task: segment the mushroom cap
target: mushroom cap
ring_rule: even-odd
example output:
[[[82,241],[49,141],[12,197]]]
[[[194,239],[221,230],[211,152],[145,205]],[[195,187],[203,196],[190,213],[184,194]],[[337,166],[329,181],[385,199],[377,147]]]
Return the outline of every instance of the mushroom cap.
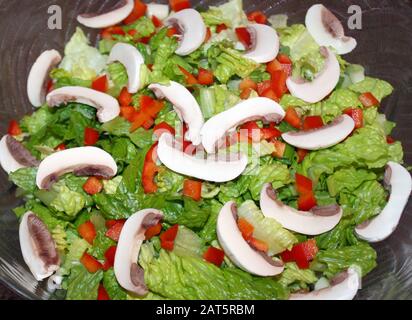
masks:
[[[321,52],[326,58],[323,69],[315,78],[312,82],[303,81],[303,79],[295,80],[291,77],[288,78],[286,82],[288,88],[292,95],[301,99],[309,103],[315,103],[320,101],[333,91],[340,79],[340,68],[339,63],[334,53],[329,48],[321,47]]]
[[[88,13],[77,15],[77,21],[81,24],[87,27],[94,28],[104,28],[115,25],[119,23],[129,16],[132,11],[134,7],[134,0],[119,0],[115,6],[109,11],[101,14],[88,14]]]
[[[200,132],[204,124],[204,119],[199,105],[189,90],[182,85],[174,81],[170,81],[170,85],[154,84],[149,85],[149,89],[151,89],[159,99],[165,98],[172,103],[180,119],[186,123],[188,127],[188,131],[186,132],[185,139],[192,142],[193,145],[199,145],[201,142]]]
[[[146,15],[150,18],[154,17],[155,15],[158,19],[162,20],[168,17],[169,13],[169,7],[167,4],[149,3],[147,5]]]
[[[337,276],[335,281],[332,280],[332,282],[336,282],[329,287],[307,293],[301,294],[291,294],[288,300],[352,300],[355,296],[360,287],[360,275],[358,271],[356,265],[355,267],[351,267],[345,272]]]
[[[274,276],[281,273],[284,268],[283,264],[275,265],[269,262],[267,258],[263,257],[262,254],[252,248],[244,239],[237,225],[237,211],[235,202],[229,200],[222,208],[217,219],[217,233],[219,242],[225,253],[236,266],[250,273],[260,276]]]
[[[190,54],[202,46],[206,37],[207,29],[202,17],[198,11],[194,9],[185,9],[180,11],[169,16],[165,21],[165,25],[170,26],[177,25],[179,29],[182,33],[180,37],[179,46],[175,52],[178,55],[185,56]]]
[[[120,112],[120,109],[118,101],[110,95],[88,88],[76,86],[67,86],[54,90],[47,95],[46,100],[48,105],[52,107],[71,102],[75,102],[91,106],[97,109],[97,116],[99,121],[103,123],[112,120],[118,116]]]
[[[339,223],[343,213],[342,209],[338,206],[332,206],[315,208],[313,211],[299,211],[293,208],[283,204],[278,200],[276,194],[270,183],[263,185],[260,196],[260,206],[264,216],[275,219],[278,222],[285,228],[292,231],[307,235],[318,235],[331,230]]]
[[[157,152],[159,158],[162,163],[171,170],[181,174],[208,181],[219,182],[224,182],[232,180],[239,176],[246,168],[248,160],[247,156],[240,154],[232,154],[228,155],[231,160],[221,159],[217,157],[200,158],[186,154],[176,146],[176,141],[170,133],[164,133],[160,136]]]
[[[51,235],[43,221],[32,212],[29,211],[24,214],[20,223],[19,230],[19,235],[21,251],[25,262],[33,275],[38,281],[42,280],[52,275],[55,271],[59,269],[60,260],[55,243]]]
[[[0,141],[0,163],[2,167],[8,174],[17,170],[21,168],[28,167],[34,167],[39,165],[39,161],[19,142],[11,135],[4,135]]]
[[[362,239],[371,242],[376,242],[384,240],[392,234],[396,228],[400,220],[401,216],[410,196],[412,188],[412,181],[410,173],[404,167],[397,163],[390,161],[387,165],[385,176],[386,183],[390,186],[390,197],[385,207],[379,215],[366,223],[358,226],[355,229],[356,234]]]
[[[121,232],[117,246],[114,263],[114,272],[117,280],[122,287],[127,290],[141,296],[145,295],[148,291],[148,290],[144,283],[144,277],[143,270],[137,264],[141,245],[145,239],[145,233],[148,228],[158,223],[163,218],[163,214],[161,211],[154,209],[145,209],[134,214],[126,220]],[[139,277],[138,281],[133,277],[135,276]]]
[[[4,135],[0,141],[0,163],[3,169],[9,174],[17,170],[25,167],[25,166],[18,162],[13,156],[9,150],[7,143],[7,139],[10,135]]]
[[[108,59],[108,63],[117,61],[124,65],[126,69],[128,77],[128,91],[133,94],[137,92],[142,86],[140,79],[140,73],[141,67],[144,63],[144,59],[140,52],[137,49],[137,48],[129,44],[123,43],[118,43],[113,46]]]
[[[27,92],[30,103],[35,107],[39,107],[45,103],[46,99],[46,89],[47,81],[49,78],[49,74],[50,70],[54,68],[62,59],[62,58],[59,52],[55,50],[47,50],[42,53],[37,59],[32,66],[28,76],[27,85]]]
[[[299,132],[292,131],[282,134],[282,138],[289,144],[298,148],[309,150],[317,150],[327,148],[337,144],[344,140],[348,136],[350,135],[355,127],[354,119],[345,114],[338,117],[329,124],[319,128],[305,131],[297,131]]]
[[[275,29],[269,26],[262,24],[250,24],[247,28],[251,35],[252,43],[252,48],[246,52],[244,56],[258,63],[266,63],[271,61],[275,59],[279,51],[279,39],[277,33]]]
[[[344,29],[338,18],[322,4],[314,4],[307,12],[305,19],[305,24],[309,33],[320,46],[330,46],[334,48],[338,54],[342,55],[351,52],[356,47],[357,43],[355,39],[351,37],[346,37],[344,34]]]
[[[57,181],[59,177],[67,173],[72,172],[76,175],[81,176],[99,176],[108,179],[116,175],[117,171],[117,166],[115,161],[111,155],[102,149],[95,147],[78,147],[64,150],[54,153],[45,158],[40,164],[37,172],[36,183],[39,189],[48,189],[53,183]]]
[[[284,110],[279,104],[272,100],[264,97],[256,97],[241,102],[235,106],[223,112],[216,115],[208,120],[204,125],[201,131],[202,143],[205,149],[209,153],[214,153],[216,149],[219,145],[227,132],[237,129],[236,127],[246,122],[261,119],[270,122],[279,122],[284,118],[285,114]]]

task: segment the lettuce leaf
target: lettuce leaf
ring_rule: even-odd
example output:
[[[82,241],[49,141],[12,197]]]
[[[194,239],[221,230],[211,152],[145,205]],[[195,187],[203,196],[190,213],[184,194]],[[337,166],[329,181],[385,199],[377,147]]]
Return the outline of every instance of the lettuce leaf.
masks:
[[[115,63],[112,63],[107,66],[107,70],[109,78],[111,81],[111,85],[109,89],[109,94],[110,94],[115,97],[118,97],[122,89],[127,86],[128,82],[128,77],[127,72],[125,68],[122,64],[118,62],[113,62]]]
[[[212,6],[210,6],[210,10],[214,11],[215,10],[219,10],[222,14],[222,16],[226,18],[227,26],[234,28],[242,25],[246,25],[248,22],[247,17],[243,10],[243,0],[231,0],[221,5],[216,7]]]
[[[96,259],[101,260],[105,260],[104,253],[112,246],[116,245],[116,242],[111,239],[110,238],[105,236],[105,231],[107,230],[101,230],[99,231],[98,231],[96,236],[93,242],[93,246],[92,247],[88,249],[88,253],[95,257]]]
[[[317,246],[321,249],[334,249],[358,244],[360,242],[355,235],[354,230],[355,225],[354,225],[353,221],[350,216],[349,218],[344,218],[340,221],[336,227],[329,231],[320,235],[316,236],[316,240]]]
[[[50,73],[50,78],[55,81],[53,85],[55,89],[67,86],[79,86],[83,87],[90,88],[92,84],[92,80],[86,80],[79,78],[74,77],[70,72],[66,70],[61,68],[56,68],[58,69],[53,69]]]
[[[202,256],[203,246],[202,239],[194,232],[188,228],[184,226],[179,226],[178,232],[176,237],[174,243],[173,253],[180,256],[191,256],[201,258]]]
[[[159,189],[159,192],[163,192],[176,193],[180,192],[183,188],[183,186],[184,176],[181,175],[170,170],[166,167],[165,166],[161,166],[160,168],[159,166],[159,171],[156,177],[155,176],[156,183]]]
[[[73,267],[67,280],[67,289],[66,300],[97,300],[98,290],[99,285],[103,277],[103,272],[100,270],[95,273],[89,273],[85,267],[81,264],[80,264]]]
[[[383,80],[378,79],[369,77],[365,77],[365,79],[364,80],[357,83],[351,85],[349,88],[351,90],[358,93],[370,92],[380,101],[384,98],[388,96],[393,92],[393,88],[391,84]]]
[[[113,268],[110,268],[110,269],[104,272],[103,279],[103,285],[107,292],[111,300],[126,300],[127,296],[127,291],[124,290],[118,283],[115,276]]]
[[[216,200],[211,200],[210,207],[210,214],[208,219],[205,225],[201,231],[199,232],[199,236],[203,239],[204,243],[210,243],[215,240],[217,239],[216,228],[217,218],[222,207],[222,204]]]
[[[20,123],[21,126],[23,130],[27,131],[30,135],[34,135],[36,134],[46,126],[50,124],[54,119],[53,115],[48,107],[45,106],[38,109],[33,113],[29,115],[24,116]]]
[[[9,180],[11,181],[17,186],[22,189],[26,192],[33,193],[37,188],[36,182],[37,168],[31,167],[27,167],[29,168],[22,168],[10,173],[9,176]]]
[[[213,8],[212,8],[207,11],[201,13],[201,15],[204,21],[207,26],[214,26],[222,24],[226,24],[224,25],[229,26],[231,25],[231,21],[226,17],[221,9]]]
[[[341,192],[342,190],[353,191],[361,185],[365,181],[376,180],[377,178],[376,174],[372,172],[362,169],[357,170],[351,166],[350,168],[342,169],[337,171],[327,178],[327,184],[328,190],[331,196],[335,196]]]
[[[279,283],[286,287],[294,283],[298,283],[299,287],[306,288],[308,284],[312,284],[316,282],[317,278],[315,274],[312,270],[308,269],[300,269],[293,261],[292,263],[286,263],[284,271],[281,274],[279,278]]]

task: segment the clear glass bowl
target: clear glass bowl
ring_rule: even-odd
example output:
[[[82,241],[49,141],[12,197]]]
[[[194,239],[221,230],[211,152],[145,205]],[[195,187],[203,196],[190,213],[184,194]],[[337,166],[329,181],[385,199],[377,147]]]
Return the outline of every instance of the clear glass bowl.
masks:
[[[26,96],[26,79],[32,63],[43,50],[54,48],[62,52],[64,45],[69,39],[77,25],[76,14],[84,12],[101,12],[117,1],[103,0],[36,0],[22,0],[18,1],[0,0],[0,133],[5,134],[9,119],[20,119],[23,115],[31,112],[32,108]],[[359,41],[356,50],[345,57],[348,61],[361,64],[366,67],[366,73],[389,81],[395,88],[394,94],[385,100],[381,108],[389,119],[398,123],[393,136],[403,142],[405,153],[405,162],[412,164],[412,112],[410,108],[410,102],[412,95],[412,38],[409,33],[412,28],[412,6],[409,0],[396,0],[332,1],[320,1],[331,9],[344,22],[349,16],[348,7],[354,3],[362,8],[362,29],[348,32]],[[363,280],[363,287],[358,294],[357,299],[412,299],[412,207],[410,202],[395,233],[387,240],[374,246],[378,253],[378,267]],[[45,282],[37,283],[29,272],[22,258],[18,237],[18,223],[11,210],[22,202],[14,196],[14,189],[3,170],[0,170],[0,281],[21,296],[31,299],[54,299],[60,296],[48,294]],[[287,13],[291,23],[303,23],[306,11],[315,1],[283,0],[244,0],[245,10],[261,10],[268,14]],[[62,10],[62,30],[48,30],[49,8],[53,5],[59,5]],[[193,4],[205,5],[221,3],[225,1],[192,1]],[[97,33],[87,28],[91,41],[96,41]]]

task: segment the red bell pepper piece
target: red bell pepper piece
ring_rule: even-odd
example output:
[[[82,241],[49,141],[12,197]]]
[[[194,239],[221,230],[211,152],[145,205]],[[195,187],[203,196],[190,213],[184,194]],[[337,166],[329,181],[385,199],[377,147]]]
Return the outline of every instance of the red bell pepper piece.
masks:
[[[191,5],[189,0],[169,0],[169,3],[172,10],[176,12],[186,9],[191,8]]]
[[[99,138],[99,132],[93,128],[87,127],[86,127],[84,131],[84,145],[87,146],[91,146],[95,145]]]
[[[15,120],[11,120],[9,123],[8,130],[8,134],[13,136],[17,136],[21,134],[22,132],[22,131],[17,121]]]
[[[247,48],[249,48],[250,47],[252,43],[251,36],[248,30],[244,27],[239,27],[241,28],[236,28],[235,31],[239,41]]]
[[[280,100],[278,96],[275,91],[271,88],[264,90],[263,93],[259,96],[264,97],[265,97],[273,100],[277,102],[281,101]]]
[[[160,222],[154,226],[151,227],[146,230],[145,235],[145,239],[148,240],[149,240],[155,236],[156,236],[161,233],[162,228],[162,224]]]
[[[85,192],[90,195],[94,195],[99,193],[102,191],[103,187],[103,185],[100,179],[96,177],[92,176],[93,177],[89,177],[88,179],[82,187]]]
[[[123,227],[125,223],[125,221],[120,220],[115,224],[112,227],[106,231],[105,235],[115,241],[118,241]]]
[[[175,129],[169,125],[169,124],[165,122],[161,122],[155,126],[153,130],[155,136],[156,134],[157,138],[160,138],[161,134],[168,132],[169,133],[173,135],[175,135]]]
[[[125,86],[121,91],[119,96],[118,99],[120,105],[123,106],[130,106],[132,103],[132,95],[129,93],[127,88]]]
[[[229,28],[225,25],[227,24],[222,23],[222,24],[217,25],[216,29],[216,33],[219,33],[223,31],[228,29]]]
[[[130,122],[133,122],[137,113],[137,111],[134,107],[130,106],[121,106],[120,109],[120,116],[124,118]]]
[[[125,33],[123,29],[119,26],[114,26],[106,28],[105,28],[101,30],[100,34],[102,39],[112,40],[113,39],[113,35],[125,35]]]
[[[66,150],[66,145],[63,143],[60,144],[56,147],[55,148],[56,151],[61,151]]]
[[[208,262],[212,263],[218,267],[220,267],[224,260],[224,257],[225,255],[223,250],[213,247],[209,247],[205,253],[203,254],[203,258]]]
[[[104,75],[97,78],[92,82],[92,86],[90,87],[94,90],[99,91],[105,93],[107,92],[109,86],[107,77],[108,76]]]
[[[102,284],[100,284],[98,290],[98,295],[97,300],[111,300],[106,290]]]
[[[240,94],[240,98],[243,100],[245,100],[249,98],[251,93],[252,93],[252,89],[248,88],[244,89],[243,89]]]
[[[307,130],[316,129],[324,126],[324,124],[322,118],[319,116],[306,116],[303,123],[303,130]]]
[[[47,83],[46,88],[46,92],[48,93],[54,90],[54,83],[52,79],[50,79]]]
[[[290,65],[292,64],[292,60],[285,54],[278,54],[277,59],[281,64],[290,64]]]
[[[145,193],[155,193],[157,190],[157,186],[154,181],[155,176],[158,172],[158,166],[156,165],[157,155],[157,147],[158,143],[156,142],[149,150],[146,155],[143,167],[142,178],[142,182],[143,188]]]
[[[283,158],[284,153],[286,148],[286,144],[285,143],[278,140],[274,140],[272,143],[274,144],[275,148],[275,152],[271,153],[273,154],[271,155],[277,158]]]
[[[267,243],[266,243],[263,241],[257,239],[253,237],[248,241],[248,242],[250,246],[254,248],[256,250],[262,252],[267,253],[269,248]]]
[[[80,261],[90,273],[94,273],[101,269],[102,269],[102,264],[92,256],[85,252],[81,258]]]
[[[284,120],[285,121],[293,127],[299,129],[301,128],[301,120],[298,114],[294,108],[290,107],[286,110],[286,112]]]
[[[301,163],[309,152],[308,150],[298,148],[296,151],[298,156],[298,163]]]
[[[127,219],[120,219],[116,220],[110,219],[111,220],[107,220],[105,223],[107,229],[109,229],[115,225],[116,223],[121,222],[124,224],[126,220]]]
[[[296,184],[296,188],[298,193],[303,194],[308,193],[313,191],[313,185],[312,180],[300,174],[296,173],[295,176]]]
[[[93,242],[96,236],[96,231],[93,223],[89,220],[80,225],[77,229],[78,232],[80,236],[88,242],[88,243],[93,244]]]
[[[151,19],[152,19],[152,21],[156,28],[162,27],[163,25],[162,21],[157,17],[154,14]]]
[[[288,90],[286,85],[286,81],[288,76],[286,72],[283,69],[274,71],[271,75],[272,81],[272,88],[278,98],[281,98]]]
[[[256,141],[260,141],[261,139],[261,129],[257,124],[255,121],[251,121],[244,123],[240,128],[240,132],[241,134],[245,133],[243,131],[245,130],[248,138]]]
[[[307,192],[309,193],[301,194],[300,195],[298,199],[298,209],[304,211],[308,211],[317,205],[317,201],[315,197],[313,192]]]
[[[198,81],[195,76],[194,76],[189,72],[183,68],[184,67],[179,66],[180,71],[182,72],[185,77],[186,83],[189,85],[193,85],[198,84]]]
[[[359,99],[363,106],[366,108],[377,106],[379,106],[379,100],[377,100],[375,96],[370,92],[364,92],[366,93],[362,93],[359,97]]]
[[[202,182],[193,180],[185,179],[184,182],[183,191],[183,195],[184,195],[191,198],[196,201],[200,201],[201,199]]]
[[[167,36],[169,37],[173,37],[174,35],[178,35],[179,33],[178,29],[174,27],[169,27],[167,31]]]
[[[108,248],[104,254],[105,258],[105,262],[103,265],[103,269],[106,271],[112,267],[113,267],[114,263],[117,246],[112,246]]]
[[[161,245],[162,248],[169,251],[172,251],[174,247],[174,242],[177,235],[178,229],[178,225],[176,224],[165,231],[160,235]]]
[[[202,85],[212,85],[214,82],[214,76],[212,71],[201,68],[199,68],[198,77],[198,83]]]
[[[266,71],[271,74],[272,74],[276,71],[282,70],[282,66],[280,62],[276,59],[274,59],[274,60],[268,63],[267,63],[266,67]]]
[[[387,135],[386,140],[388,144],[392,144],[396,142],[396,140],[390,136],[388,136]]]
[[[257,91],[259,96],[261,96],[266,90],[271,89],[272,85],[272,84],[271,80],[266,80],[257,84]]]
[[[283,262],[296,262],[296,263],[300,269],[305,269],[309,268],[309,262],[315,258],[319,250],[316,243],[316,239],[310,239],[305,242],[300,243],[293,246],[292,250],[287,250],[280,254]]]
[[[208,27],[206,30],[206,35],[204,41],[204,43],[206,43],[210,40],[212,36],[211,29]]]
[[[135,0],[134,7],[132,11],[128,17],[122,22],[125,24],[130,24],[137,20],[145,15],[147,7],[147,5],[140,0]]]
[[[354,120],[356,129],[363,127],[363,110],[359,108],[348,108],[344,110],[344,113],[348,115]]]
[[[258,85],[254,81],[249,78],[245,78],[240,82],[239,87],[240,90],[249,89],[249,88],[254,90],[256,91],[258,87]]]
[[[243,238],[247,241],[248,241],[252,238],[254,230],[254,226],[247,221],[247,220],[243,218],[239,218],[237,222],[238,227],[241,233]]]
[[[265,140],[269,140],[271,139],[280,137],[282,134],[282,132],[276,128],[274,127],[272,128],[262,128],[261,131],[261,139]]]
[[[256,11],[249,13],[247,16],[249,21],[253,21],[259,24],[266,24],[267,22],[267,18],[265,14],[261,11]]]

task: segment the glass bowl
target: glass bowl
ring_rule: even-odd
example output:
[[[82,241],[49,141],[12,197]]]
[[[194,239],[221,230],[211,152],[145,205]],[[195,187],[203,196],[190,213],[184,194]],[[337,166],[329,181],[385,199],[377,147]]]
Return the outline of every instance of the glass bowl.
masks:
[[[26,96],[26,81],[29,70],[33,62],[42,51],[54,48],[61,52],[77,26],[76,15],[83,12],[100,12],[112,6],[116,1],[104,0],[22,0],[18,1],[0,0],[0,124],[0,134],[6,133],[8,121],[12,119],[18,119],[33,110]],[[349,35],[354,36],[358,42],[357,49],[345,57],[348,61],[364,65],[367,74],[387,80],[395,87],[394,93],[386,99],[381,107],[389,119],[398,123],[393,136],[404,143],[405,155],[405,163],[412,164],[412,156],[412,112],[410,104],[412,96],[412,38],[409,33],[412,28],[412,6],[409,0],[395,0],[333,1],[320,1],[329,8],[344,22],[349,18],[348,9],[350,5],[359,5],[362,10],[362,30],[348,30]],[[409,203],[397,229],[387,240],[374,246],[378,253],[378,267],[363,280],[362,288],[357,295],[357,299],[412,299],[412,205]],[[0,281],[20,296],[30,299],[57,299],[61,297],[56,294],[52,295],[47,291],[45,282],[37,283],[28,270],[21,256],[18,235],[18,222],[11,210],[22,202],[14,194],[15,190],[4,172],[0,169]],[[310,6],[318,1],[280,0],[243,0],[246,11],[261,10],[267,14],[288,13],[290,23],[303,23],[306,11]],[[62,11],[62,29],[48,29],[48,22],[54,5],[58,5]],[[193,5],[205,6],[225,1],[192,1]],[[97,33],[90,29],[85,29],[89,34],[91,41],[96,41]]]

